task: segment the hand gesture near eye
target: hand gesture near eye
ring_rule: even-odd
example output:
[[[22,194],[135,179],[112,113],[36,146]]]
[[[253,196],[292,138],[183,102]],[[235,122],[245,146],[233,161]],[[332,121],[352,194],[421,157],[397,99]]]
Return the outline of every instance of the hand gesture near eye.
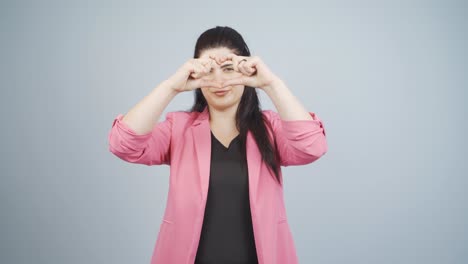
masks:
[[[262,60],[257,56],[250,57],[248,56],[239,56],[233,53],[231,53],[226,55],[218,57],[214,55],[210,55],[210,57],[217,61],[219,65],[227,60],[231,60],[233,63],[234,70],[242,73],[242,76],[228,80],[224,81],[222,85],[225,87],[232,85],[243,85],[262,89],[267,86],[271,85],[275,80],[280,79],[274,75]]]
[[[198,88],[207,86],[221,88],[220,84],[211,80],[205,77],[210,73],[212,68],[216,65],[216,61],[210,58],[192,58],[185,63],[167,80],[171,85],[174,90],[178,92],[190,91]]]

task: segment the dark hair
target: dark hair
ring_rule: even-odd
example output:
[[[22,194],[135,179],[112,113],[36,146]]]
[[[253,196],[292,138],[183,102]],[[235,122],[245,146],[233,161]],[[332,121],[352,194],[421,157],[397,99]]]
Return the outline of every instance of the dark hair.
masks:
[[[265,123],[272,132],[271,126],[262,113],[259,100],[255,87],[245,86],[235,117],[236,121],[236,126],[240,133],[239,138],[241,145],[241,149],[244,160],[246,160],[246,145],[247,131],[251,131],[258,146],[262,157],[262,161],[266,162],[270,170],[274,172],[277,181],[281,183],[279,172],[279,157],[276,149],[276,142],[274,138],[269,139]],[[194,58],[199,58],[200,54],[207,49],[224,47],[233,51],[233,53],[239,56],[251,56],[250,51],[242,36],[235,30],[227,26],[217,26],[214,28],[208,29],[199,36],[195,45]],[[202,112],[207,105],[206,100],[202,93],[201,89],[194,89],[195,98],[194,103],[189,112]]]

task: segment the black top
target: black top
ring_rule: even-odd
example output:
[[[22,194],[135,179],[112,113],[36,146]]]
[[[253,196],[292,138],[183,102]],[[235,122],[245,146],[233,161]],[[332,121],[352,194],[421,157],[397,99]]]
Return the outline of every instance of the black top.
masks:
[[[248,173],[246,160],[241,158],[239,135],[231,141],[227,149],[211,132],[211,158],[209,186],[206,206],[200,240],[196,257],[195,264],[258,264],[250,210],[248,184]]]

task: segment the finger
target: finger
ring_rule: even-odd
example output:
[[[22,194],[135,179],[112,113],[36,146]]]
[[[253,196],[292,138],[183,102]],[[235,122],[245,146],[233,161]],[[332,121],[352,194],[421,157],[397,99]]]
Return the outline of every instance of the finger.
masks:
[[[201,63],[203,66],[210,67],[210,69],[215,65],[216,61],[214,59],[210,58],[206,58],[202,60]]]
[[[207,65],[211,64],[212,59],[208,58],[202,58],[204,59],[200,59],[198,60],[200,64],[204,66]]]
[[[258,66],[261,62],[259,58],[257,57],[253,57],[252,59],[247,62],[247,65],[252,69],[250,70],[254,73],[257,72],[257,68]]]
[[[241,65],[243,62],[240,57],[239,57],[234,54],[235,55],[230,56],[230,57],[233,62],[233,67],[234,65],[235,71],[236,71],[240,72],[244,74],[242,69]]]
[[[219,63],[217,64],[222,64],[225,60],[225,56],[221,55],[217,55],[216,57],[215,55],[216,61]]]
[[[241,63],[244,63],[250,57],[243,56],[239,56],[233,53],[230,53],[225,56],[229,59],[232,60],[235,67],[236,71],[240,72],[246,75],[248,75],[246,72],[240,69],[239,70]]]
[[[209,54],[209,58],[213,60],[214,61],[219,64],[217,56],[214,54]]]
[[[243,60],[242,59],[239,63],[238,68],[240,72],[244,75],[248,76],[249,75],[249,71],[248,73],[246,66],[245,68],[245,61]]]
[[[212,59],[211,61],[213,62],[209,65],[211,66],[210,70],[213,69],[217,68],[219,65],[218,65],[216,60]]]
[[[195,71],[196,72],[195,76],[197,76],[199,78],[206,74],[208,70],[206,65],[202,63],[201,63],[196,66],[197,67]]]
[[[195,65],[192,62],[189,66],[189,77],[195,78],[197,76],[196,69]]]
[[[206,75],[210,73],[212,68],[213,68],[215,63],[214,60],[210,59],[208,59],[207,63],[203,65],[204,69],[204,70],[203,74]]]
[[[201,79],[200,82],[200,86],[203,87],[210,87],[221,88],[223,87],[221,83],[213,81],[207,80],[205,80]]]
[[[226,60],[231,60],[242,59],[243,57],[244,56],[239,56],[233,53],[229,53],[225,55],[222,56],[224,56]]]
[[[210,57],[212,59],[219,65],[223,62],[220,56],[218,56],[215,54],[211,54]]]
[[[251,76],[255,74],[256,72],[256,68],[250,67],[246,67],[247,69],[246,71],[248,72],[248,76]]]
[[[240,77],[238,78],[230,79],[223,82],[222,85],[224,87],[234,85],[246,85],[248,83],[248,79],[245,77]]]
[[[248,74],[246,75],[250,76],[253,75],[256,71],[255,64],[253,63],[255,63],[254,59],[250,59],[241,64],[243,67]]]
[[[198,87],[196,88],[209,87],[222,88],[220,83],[219,82],[215,82],[210,80],[206,80],[206,79],[201,78],[199,79],[195,79],[191,81],[190,87]]]
[[[202,73],[206,70],[205,69],[202,65],[198,64],[193,64],[193,69],[194,69],[192,74],[190,75],[194,78],[199,78],[204,74]]]
[[[202,65],[196,65],[195,72],[196,76],[198,77],[195,78],[199,78],[203,76],[204,68]]]

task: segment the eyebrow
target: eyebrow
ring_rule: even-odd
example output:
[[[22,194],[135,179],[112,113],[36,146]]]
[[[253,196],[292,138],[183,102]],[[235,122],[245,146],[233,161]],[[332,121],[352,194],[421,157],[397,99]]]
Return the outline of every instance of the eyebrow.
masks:
[[[222,69],[229,66],[232,66],[234,64],[224,64],[226,65],[222,65],[221,68]]]

